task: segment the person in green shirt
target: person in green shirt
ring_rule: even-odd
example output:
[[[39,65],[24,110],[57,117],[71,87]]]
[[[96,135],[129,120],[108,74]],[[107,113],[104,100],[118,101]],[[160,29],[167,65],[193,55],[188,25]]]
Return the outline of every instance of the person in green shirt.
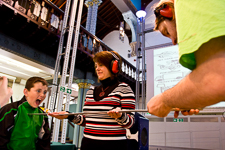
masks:
[[[151,98],[147,105],[149,113],[161,117],[166,117],[172,108],[180,108],[188,110],[193,109],[185,114],[192,114],[197,112],[194,109],[203,108],[207,106],[212,105],[225,100],[225,25],[225,1],[197,0],[198,1],[176,0],[161,0],[157,5],[154,12],[156,16],[155,25],[155,30],[159,30],[163,35],[171,39],[174,45],[178,44],[179,48],[179,61],[183,66],[192,70],[193,71],[172,88],[162,93]],[[177,117],[178,113],[174,115]]]
[[[23,98],[19,101],[5,105],[0,110],[0,150],[23,150],[27,149],[32,150],[50,150],[50,136],[51,136],[49,128],[47,116],[43,115],[27,115],[30,113],[44,113],[39,106],[43,101],[45,99],[48,87],[47,81],[45,79],[38,77],[32,77],[27,80],[23,93],[24,93]]]

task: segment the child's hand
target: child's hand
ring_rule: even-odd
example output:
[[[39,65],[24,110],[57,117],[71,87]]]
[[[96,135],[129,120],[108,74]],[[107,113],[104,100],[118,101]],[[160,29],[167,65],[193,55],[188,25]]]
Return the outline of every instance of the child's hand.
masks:
[[[67,117],[69,116],[65,114],[69,114],[68,112],[64,111],[60,112],[47,113],[49,114],[47,115],[54,117],[58,119],[64,119],[69,118]],[[60,114],[64,114],[66,115],[58,115]]]
[[[11,88],[9,87],[8,86],[8,81],[6,77],[4,75],[1,79],[2,81],[0,83],[0,105],[3,106],[7,103],[10,97],[12,96],[13,92]]]

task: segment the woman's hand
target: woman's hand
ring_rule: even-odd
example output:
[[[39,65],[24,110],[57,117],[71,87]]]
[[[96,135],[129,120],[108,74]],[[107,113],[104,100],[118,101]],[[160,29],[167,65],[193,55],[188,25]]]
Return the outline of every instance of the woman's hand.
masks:
[[[64,111],[60,112],[47,113],[49,114],[47,115],[54,117],[58,119],[64,119],[69,118],[67,117],[69,116],[65,114],[69,114],[68,112]],[[64,114],[66,115],[58,115],[60,114]]]
[[[109,116],[116,119],[116,118],[120,118],[122,116],[122,112],[118,112],[122,109],[120,107],[116,107],[118,108],[108,111],[107,113]]]

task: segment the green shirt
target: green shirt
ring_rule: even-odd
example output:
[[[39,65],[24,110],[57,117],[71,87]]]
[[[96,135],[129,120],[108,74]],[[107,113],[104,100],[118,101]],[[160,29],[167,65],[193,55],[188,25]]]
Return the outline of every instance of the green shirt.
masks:
[[[178,40],[180,61],[181,65],[187,68],[192,69],[196,68],[196,63],[195,59],[194,52],[198,50],[201,45],[209,41],[210,39],[225,35],[225,0],[175,0],[175,10],[177,29]]]
[[[10,141],[7,145],[8,149],[19,150],[26,149],[35,150],[36,148],[36,142],[39,135],[39,132],[41,128],[43,123],[43,119],[44,119],[42,115],[26,115],[29,113],[42,113],[40,109],[31,107],[27,101],[18,107],[18,112],[15,118],[15,124],[13,128],[12,127],[12,132],[11,136]]]
[[[31,107],[24,96],[20,101],[17,101],[13,103],[8,104],[4,106],[0,109],[0,130],[1,128],[0,137],[0,150],[27,150],[25,149],[32,150],[50,150],[50,140],[51,134],[49,128],[48,122],[48,118],[47,116],[39,115],[28,115],[28,113],[45,113],[39,108],[40,107],[36,108]]]

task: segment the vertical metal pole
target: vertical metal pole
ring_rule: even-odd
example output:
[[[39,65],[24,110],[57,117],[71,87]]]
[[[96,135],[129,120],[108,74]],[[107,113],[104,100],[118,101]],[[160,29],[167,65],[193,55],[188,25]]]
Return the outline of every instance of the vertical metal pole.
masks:
[[[63,21],[61,32],[59,44],[57,56],[56,60],[54,76],[53,82],[51,95],[50,106],[49,108],[51,112],[55,111],[53,110],[55,106],[54,105],[56,100],[56,96],[58,88],[57,81],[58,83],[58,78],[59,68],[61,57],[63,46],[64,36],[66,29],[68,17],[70,5],[70,2],[72,1],[68,0],[66,3],[66,5]],[[51,129],[52,128],[52,124],[51,123],[53,122],[53,118],[51,118],[50,125]],[[56,140],[57,139],[53,140],[55,139],[52,140],[58,142],[58,139]],[[54,131],[53,133],[53,138],[54,136]]]
[[[76,56],[78,40],[79,36],[80,28],[81,17],[83,8],[83,0],[80,0],[79,5],[79,9],[77,21],[75,35],[75,37],[73,45],[73,51],[71,60],[70,73],[69,78],[67,91],[69,90],[71,92],[67,92],[66,100],[66,105],[65,110],[68,111],[69,111],[69,104],[72,91],[72,85],[74,72]],[[66,138],[67,124],[68,122],[65,118],[63,121],[63,127],[62,134],[61,143],[65,143]],[[77,10],[74,7],[75,11]],[[74,12],[73,10],[72,12]]]
[[[143,17],[141,18],[142,26],[142,109],[145,109],[145,102],[146,104],[145,99],[145,35],[144,31],[145,27],[145,17]]]
[[[66,77],[68,65],[70,53],[71,47],[72,37],[74,28],[74,24],[75,20],[76,11],[78,0],[73,0],[72,8],[71,10],[70,17],[69,28],[69,32],[67,40],[67,44],[65,53],[65,57],[64,61],[63,68],[62,76],[60,82],[60,86],[59,97],[57,109],[58,112],[61,111],[62,107],[64,93],[65,91]],[[53,141],[57,142],[58,140],[59,130],[60,124],[60,120],[56,118],[54,126]]]
[[[82,102],[80,106],[81,106],[80,109],[83,110],[84,102],[85,102],[86,94],[89,89],[90,86],[87,85],[90,83],[86,83],[83,90],[83,97]],[[77,147],[81,147],[81,144],[83,135],[84,127],[80,126],[79,131],[79,135]],[[85,83],[87,81],[86,79]]]
[[[137,42],[136,57],[136,93],[135,97],[136,101],[136,108],[139,109],[139,97],[140,99],[139,92],[139,69],[140,63],[139,59],[141,58],[139,58],[140,54],[139,56],[140,41],[140,34],[139,30],[140,32],[139,27],[140,27],[139,20],[137,17]]]
[[[79,112],[83,111],[82,110],[81,108],[83,97],[84,89],[81,85],[85,83],[78,83],[79,87],[78,97],[77,102],[77,107],[76,111]],[[73,144],[76,144],[74,145],[78,146],[79,140],[79,132],[81,127],[79,125],[75,125],[74,129]]]

